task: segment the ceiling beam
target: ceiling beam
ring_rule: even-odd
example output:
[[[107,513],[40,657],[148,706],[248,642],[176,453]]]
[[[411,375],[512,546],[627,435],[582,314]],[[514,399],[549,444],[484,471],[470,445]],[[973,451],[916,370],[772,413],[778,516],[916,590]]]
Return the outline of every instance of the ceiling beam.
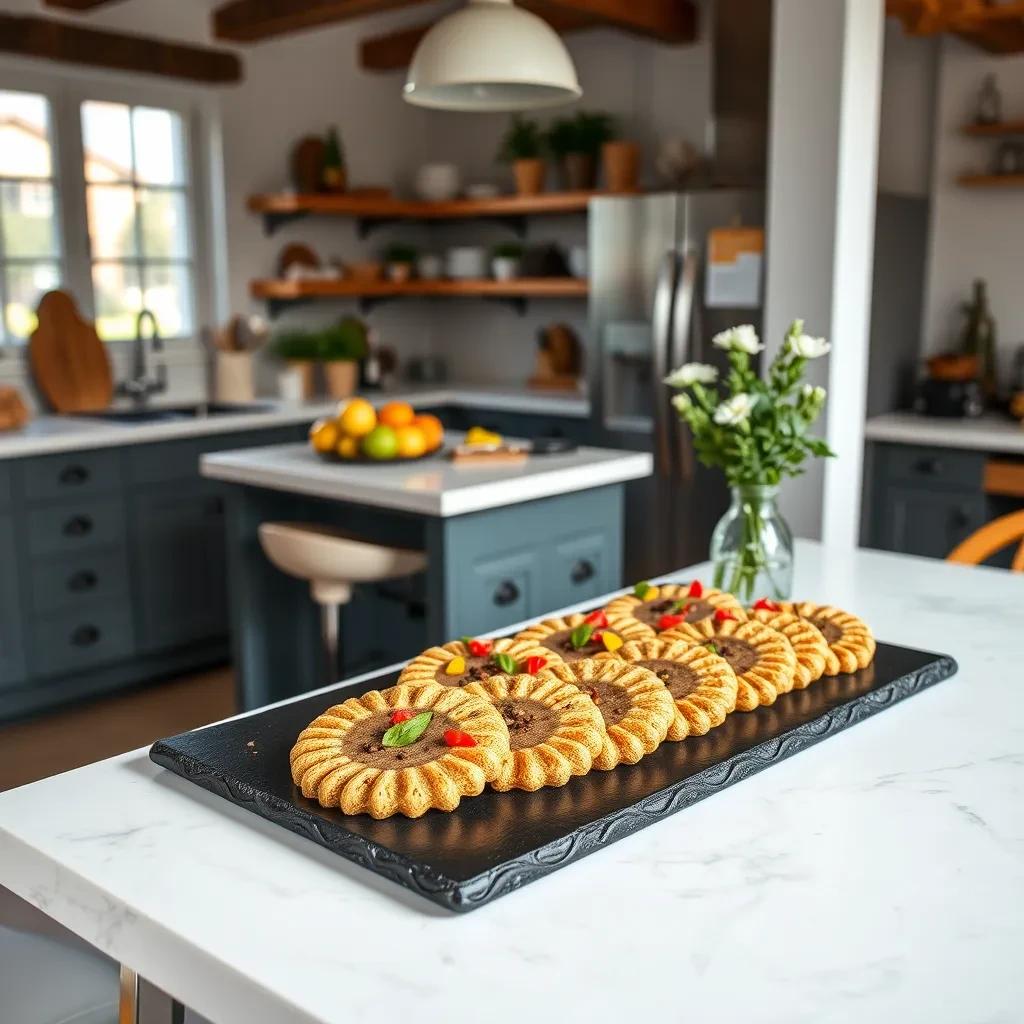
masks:
[[[84,27],[77,24],[40,17],[0,14],[0,52],[101,68],[151,74],[212,84],[238,83],[242,77],[242,64],[237,55],[228,51],[169,42],[155,38]]]
[[[44,0],[45,6],[78,12],[85,12],[111,3],[122,2],[122,0]]]
[[[543,0],[543,9],[584,14],[606,24],[660,41],[677,44],[694,42],[697,37],[697,10],[692,0]]]
[[[213,11],[213,33],[216,38],[238,42],[256,42],[319,26],[337,23],[413,4],[422,3],[426,0],[230,0]]]

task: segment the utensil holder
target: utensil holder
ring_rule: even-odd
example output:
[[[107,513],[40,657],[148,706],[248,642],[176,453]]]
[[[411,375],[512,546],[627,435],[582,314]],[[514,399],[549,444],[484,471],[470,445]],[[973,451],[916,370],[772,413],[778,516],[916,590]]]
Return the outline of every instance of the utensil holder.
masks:
[[[251,402],[255,397],[253,363],[252,354],[248,352],[222,352],[217,352],[216,365],[216,380],[215,397],[219,402]]]

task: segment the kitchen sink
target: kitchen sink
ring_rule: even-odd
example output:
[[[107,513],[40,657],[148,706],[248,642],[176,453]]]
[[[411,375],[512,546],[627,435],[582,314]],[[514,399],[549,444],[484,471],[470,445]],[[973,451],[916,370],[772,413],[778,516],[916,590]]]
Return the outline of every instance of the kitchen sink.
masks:
[[[75,413],[75,415],[118,423],[137,424],[203,419],[222,416],[249,414],[268,411],[273,407],[265,403],[233,403],[210,402],[168,406],[150,406],[115,408],[92,412]]]

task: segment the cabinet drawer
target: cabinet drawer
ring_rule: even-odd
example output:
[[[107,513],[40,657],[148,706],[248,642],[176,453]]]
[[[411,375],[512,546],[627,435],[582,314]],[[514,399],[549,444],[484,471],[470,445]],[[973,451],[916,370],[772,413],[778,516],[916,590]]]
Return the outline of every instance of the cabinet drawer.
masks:
[[[984,453],[932,447],[892,445],[887,447],[884,460],[885,474],[890,480],[927,486],[952,487],[981,491],[982,487],[986,457]]]
[[[100,606],[82,610],[37,617],[32,630],[31,664],[34,676],[49,676],[80,671],[131,656],[134,648],[131,614],[127,604]]]
[[[610,577],[608,553],[615,551],[615,541],[605,530],[595,529],[573,537],[556,541],[551,551],[551,558],[545,558],[544,591],[545,608],[549,611],[596,597],[615,589],[619,581]]]
[[[11,500],[11,475],[10,462],[0,461],[0,510],[9,505]]]
[[[29,512],[29,551],[33,557],[59,554],[104,547],[118,547],[124,543],[124,511],[121,499],[97,499],[36,508]]]
[[[20,684],[24,674],[22,627],[17,573],[15,569],[15,546],[13,522],[10,516],[0,515],[0,688]]]
[[[31,571],[33,609],[37,614],[67,609],[85,608],[104,603],[128,593],[128,575],[125,549],[101,550],[77,552],[54,559],[36,560]]]
[[[455,595],[457,627],[460,633],[475,635],[504,627],[511,623],[527,618],[532,607],[536,607],[540,584],[537,554],[531,551],[524,551],[519,553],[480,561],[473,564],[461,575]]]
[[[27,501],[39,501],[116,492],[121,487],[120,454],[114,450],[72,452],[26,460],[23,464],[24,493]]]

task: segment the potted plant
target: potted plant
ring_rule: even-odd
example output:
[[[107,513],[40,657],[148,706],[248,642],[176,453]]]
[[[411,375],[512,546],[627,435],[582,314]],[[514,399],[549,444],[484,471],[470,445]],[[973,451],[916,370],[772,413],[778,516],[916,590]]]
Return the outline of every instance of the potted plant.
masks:
[[[634,192],[638,190],[639,168],[639,147],[636,142],[615,138],[613,132],[612,137],[604,141],[601,147],[602,161],[606,188],[612,192]]]
[[[403,243],[394,243],[385,249],[384,258],[386,272],[388,279],[397,283],[404,283],[411,278],[418,254],[417,248]]]
[[[523,247],[516,243],[506,243],[495,247],[492,253],[491,264],[492,276],[499,281],[509,281],[519,276],[523,251]]]
[[[783,478],[802,474],[806,458],[835,456],[826,442],[807,433],[825,405],[826,389],[802,382],[808,360],[825,356],[831,348],[825,340],[804,334],[802,320],[795,320],[763,378],[753,368],[750,360],[764,348],[751,324],[734,327],[715,336],[712,344],[728,353],[730,371],[720,392],[716,366],[690,362],[673,371],[664,382],[680,391],[671,402],[692,433],[696,455],[705,466],[722,468],[732,491],[732,504],[715,529],[710,544],[715,586],[733,592],[745,605],[757,598],[787,599],[792,586],[793,552],[791,532],[774,503]]]
[[[604,144],[614,137],[614,121],[607,113],[581,111],[571,118],[559,119],[552,123],[546,134],[547,148],[558,162],[563,187],[568,190],[588,190],[595,188],[597,159]]]
[[[271,353],[286,364],[285,374],[291,376],[291,381],[281,381],[282,394],[295,395],[302,399],[309,399],[313,393],[313,370],[317,355],[316,336],[311,331],[293,330],[277,335],[271,345]]]
[[[544,148],[544,140],[542,130],[537,122],[517,115],[512,119],[504,137],[499,152],[499,160],[512,164],[516,185],[516,190],[519,195],[535,195],[543,191],[545,171],[543,156]]]
[[[346,317],[338,323],[321,331],[317,337],[318,358],[323,362],[328,391],[333,398],[345,398],[351,396],[357,388],[359,363],[368,355],[367,327],[363,321],[355,317]]]

